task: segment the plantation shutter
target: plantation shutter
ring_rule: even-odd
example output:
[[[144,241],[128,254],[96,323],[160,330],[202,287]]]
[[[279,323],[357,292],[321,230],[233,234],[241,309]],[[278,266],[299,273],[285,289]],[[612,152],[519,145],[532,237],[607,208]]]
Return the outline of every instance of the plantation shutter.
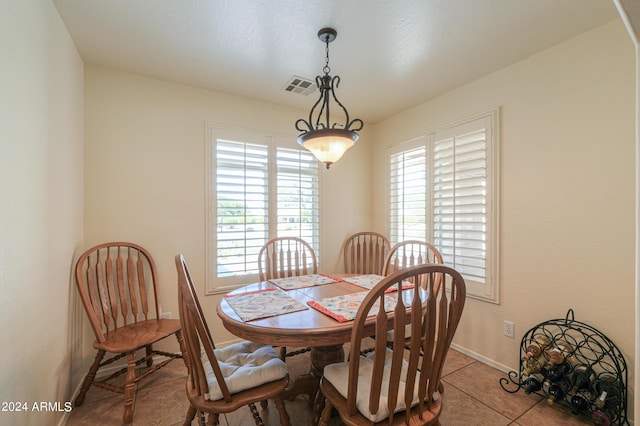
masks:
[[[427,222],[426,218],[427,210],[427,162],[425,145],[423,140],[421,146],[408,150],[396,153],[391,153],[389,174],[390,178],[389,189],[390,227],[390,239],[393,244],[407,240],[427,240]]]
[[[278,148],[276,157],[277,183],[277,237],[298,237],[303,239],[311,245],[316,253],[319,253],[319,200],[318,177],[318,162],[310,152],[291,149]]]
[[[487,154],[487,126],[482,118],[444,131],[434,133],[432,138],[433,162],[433,242],[442,254],[444,263],[458,270],[466,279],[483,284],[487,278],[488,209],[487,174],[488,165]]]
[[[258,274],[257,258],[259,250],[268,238],[268,146],[227,140],[218,139],[216,145],[216,170],[215,174],[216,184],[216,244],[217,274],[219,278],[242,274]]]

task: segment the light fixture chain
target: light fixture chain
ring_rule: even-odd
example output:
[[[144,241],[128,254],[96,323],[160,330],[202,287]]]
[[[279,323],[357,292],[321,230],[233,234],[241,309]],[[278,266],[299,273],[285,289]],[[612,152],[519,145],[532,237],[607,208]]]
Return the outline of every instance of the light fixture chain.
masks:
[[[326,44],[325,51],[326,55],[325,62],[325,66],[323,67],[323,71],[327,76],[330,72],[329,61],[329,37],[327,36],[325,40]]]

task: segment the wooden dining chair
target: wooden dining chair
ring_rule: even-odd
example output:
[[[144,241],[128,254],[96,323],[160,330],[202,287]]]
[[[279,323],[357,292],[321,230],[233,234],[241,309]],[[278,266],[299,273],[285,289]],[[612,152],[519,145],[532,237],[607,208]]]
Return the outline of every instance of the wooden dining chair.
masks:
[[[304,240],[296,237],[278,237],[270,240],[265,243],[259,252],[258,259],[259,276],[260,281],[312,274],[316,274],[318,271],[317,258],[314,250],[310,244]],[[287,348],[283,346],[280,350],[282,359],[304,353],[310,351],[310,348],[304,348],[291,352],[287,352]]]
[[[178,278],[178,292],[180,319],[184,333],[187,351],[187,367],[188,373],[186,391],[190,406],[184,424],[189,426],[197,414],[199,423],[205,426],[205,413],[209,416],[207,425],[217,425],[220,414],[234,411],[248,404],[257,426],[264,424],[255,405],[256,402],[266,402],[270,397],[274,399],[282,425],[288,426],[290,421],[281,395],[288,383],[288,371],[286,365],[271,346],[250,342],[237,343],[223,348],[216,348],[197,296],[195,288],[183,256],[178,254],[175,259]]]
[[[124,394],[124,406],[123,423],[130,423],[132,419],[138,382],[177,358],[183,358],[185,350],[180,320],[158,318],[161,313],[156,266],[149,252],[139,245],[128,242],[110,242],[97,245],[84,252],[77,261],[75,270],[76,282],[83,305],[96,338],[93,345],[97,353],[75,401],[76,406],[81,406],[91,385]],[[181,349],[181,355],[153,349],[153,344],[172,335],[176,336]],[[125,356],[127,365],[104,378],[95,378],[99,369]],[[125,385],[120,387],[110,381],[126,372]],[[136,350],[145,349],[144,357],[136,360]],[[154,356],[161,356],[162,361],[154,363]],[[138,370],[142,363],[147,368]],[[107,353],[113,354],[105,359]]]
[[[371,274],[382,275],[385,259],[390,250],[390,243],[388,238],[379,233],[370,231],[356,233],[349,236],[345,241],[342,249],[343,253],[345,273],[364,275]]]
[[[442,264],[443,260],[441,255],[437,248],[426,242],[415,240],[407,240],[395,244],[390,250],[384,262],[382,275],[388,275],[399,270],[412,266],[422,264]]]
[[[351,356],[347,362],[330,364],[325,367],[320,387],[325,399],[320,425],[327,426],[334,408],[346,425],[438,425],[443,404],[444,390],[441,386],[441,375],[446,356],[462,314],[466,296],[465,282],[461,275],[453,269],[443,265],[433,264],[424,264],[403,269],[386,277],[369,292],[358,309],[351,334],[351,353],[360,353],[361,340],[371,334],[365,331],[365,326],[375,325],[375,351],[367,356]],[[389,293],[385,290],[417,276],[428,277],[425,288],[415,280],[412,288]],[[394,330],[395,342],[393,349],[387,348],[385,336],[389,330]],[[408,352],[404,349],[405,326],[409,326],[411,331],[411,343]],[[447,283],[436,291],[435,278]]]
[[[273,279],[312,274],[316,274],[318,270],[316,254],[311,245],[303,239],[295,237],[278,237],[270,240],[265,243],[259,252],[258,259],[259,276],[261,281]]]
[[[382,272],[382,275],[389,275],[402,269],[421,264],[442,264],[443,262],[441,254],[435,247],[428,243],[417,240],[408,240],[396,244],[390,249],[385,259]],[[392,348],[394,338],[392,330],[387,335],[388,346]],[[411,282],[416,281],[420,284],[426,277],[415,276],[410,278]],[[369,347],[362,350],[362,354],[366,354],[372,351],[374,347]],[[440,284],[439,277],[435,283],[435,290],[437,294]],[[407,337],[405,345],[409,345],[409,331],[407,328]]]

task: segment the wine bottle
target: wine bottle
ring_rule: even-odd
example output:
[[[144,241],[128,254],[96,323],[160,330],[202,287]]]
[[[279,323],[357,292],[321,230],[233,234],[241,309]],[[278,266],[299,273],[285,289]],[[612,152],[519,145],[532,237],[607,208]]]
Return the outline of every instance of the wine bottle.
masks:
[[[541,335],[536,335],[530,343],[526,346],[525,351],[526,351],[523,357],[523,360],[527,360],[531,358],[536,358],[540,356],[547,347],[551,344],[551,340],[547,336]]]
[[[594,400],[593,404],[596,408],[601,409],[604,407],[606,400],[607,395],[607,391],[602,391],[598,397]]]
[[[592,420],[594,425],[605,426],[609,426],[614,421],[612,417],[612,412],[608,411],[608,412],[598,409],[592,412]]]
[[[549,385],[547,403],[551,405],[556,401],[563,400],[566,396],[571,386],[569,381],[566,376],[565,376],[554,382]]]
[[[536,392],[542,389],[542,385],[543,381],[542,380],[539,376],[535,375],[530,375],[523,383],[522,385],[524,388],[526,394],[531,394],[532,392]]]
[[[597,378],[594,384],[594,388],[599,396],[604,392],[605,392],[606,401],[611,402],[617,403],[620,399],[621,395],[621,385],[618,379],[615,375],[608,373],[601,373]]]
[[[573,387],[572,386],[573,393],[582,390],[590,388],[591,384],[595,377],[594,373],[590,365],[583,364],[579,364],[573,367],[572,381]]]
[[[580,390],[571,397],[570,402],[572,413],[577,415],[581,413],[582,411],[587,410],[592,403],[593,397],[594,399],[592,392],[588,390]]]
[[[592,417],[595,424],[609,424],[616,421],[620,412],[621,389],[621,385],[616,375],[605,373],[598,376],[595,382],[594,387],[598,396],[593,404],[596,409],[593,413]],[[611,423],[606,423],[607,420]]]
[[[533,374],[540,373],[544,375],[545,372],[543,367],[543,363],[537,358],[528,358],[523,365],[522,378],[526,378]]]
[[[548,365],[551,366],[563,363],[573,351],[573,347],[569,343],[562,341],[557,342],[555,347],[548,351]]]
[[[556,382],[562,379],[566,379],[567,375],[570,370],[570,366],[567,362],[563,362],[552,366],[546,365],[544,366],[545,376],[551,383]]]

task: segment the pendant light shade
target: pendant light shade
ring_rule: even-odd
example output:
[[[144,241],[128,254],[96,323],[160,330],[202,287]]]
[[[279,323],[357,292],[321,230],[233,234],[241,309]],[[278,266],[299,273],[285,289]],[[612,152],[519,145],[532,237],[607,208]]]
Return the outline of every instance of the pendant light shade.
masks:
[[[356,132],[339,129],[320,129],[305,133],[298,137],[298,142],[314,154],[317,159],[327,165],[327,169],[333,163],[339,160],[347,150],[353,146],[357,141],[359,136]]]
[[[324,75],[316,77],[316,83],[320,91],[320,97],[310,111],[308,120],[300,119],[296,121],[296,129],[302,132],[297,138],[298,143],[313,153],[318,160],[326,164],[327,169],[342,157],[346,151],[356,143],[359,137],[357,132],[363,128],[363,122],[359,119],[350,120],[348,111],[336,97],[334,89],[338,87],[340,80],[339,76],[330,77],[329,58],[329,43],[336,39],[337,32],[331,28],[324,28],[318,32],[318,38],[326,44],[326,57],[323,69]],[[331,121],[330,113],[331,105],[337,106],[342,110],[344,117],[344,124]]]

